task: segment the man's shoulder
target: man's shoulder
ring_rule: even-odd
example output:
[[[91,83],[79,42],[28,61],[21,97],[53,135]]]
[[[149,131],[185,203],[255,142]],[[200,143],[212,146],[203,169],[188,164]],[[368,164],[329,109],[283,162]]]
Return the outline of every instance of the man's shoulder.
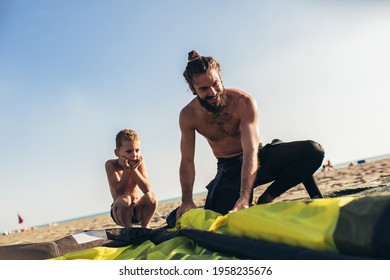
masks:
[[[248,93],[245,91],[241,89],[235,88],[227,88],[229,89],[225,89],[227,94],[234,98],[247,99],[253,99],[253,96]]]
[[[229,95],[231,99],[235,105],[236,106],[243,107],[252,106],[256,107],[257,106],[255,98],[250,94],[240,89],[232,88],[228,89],[226,89],[226,92],[229,98]]]
[[[257,103],[254,97],[246,92],[242,90],[238,89],[231,89],[227,90],[227,95],[231,97],[232,103],[232,108],[235,108],[235,112],[242,117],[252,113],[256,114],[257,110],[258,112]]]
[[[193,98],[186,106],[184,106],[180,112],[180,116],[192,115],[192,114],[196,113],[199,109],[199,103],[197,102],[197,98]]]
[[[179,124],[182,130],[183,129],[188,129],[192,130],[195,129],[200,118],[202,113],[200,107],[199,103],[195,97],[191,102],[189,102],[185,107],[184,106],[180,112],[179,119]]]

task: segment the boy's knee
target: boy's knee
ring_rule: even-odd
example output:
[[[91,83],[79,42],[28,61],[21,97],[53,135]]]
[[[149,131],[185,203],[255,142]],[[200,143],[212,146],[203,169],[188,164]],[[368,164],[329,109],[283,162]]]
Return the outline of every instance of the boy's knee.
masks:
[[[147,192],[145,195],[149,204],[153,204],[151,205],[157,204],[157,195],[155,193],[151,192]]]
[[[132,201],[130,197],[128,196],[122,196],[117,199],[116,198],[115,204],[116,204],[121,207],[128,207],[132,205]]]

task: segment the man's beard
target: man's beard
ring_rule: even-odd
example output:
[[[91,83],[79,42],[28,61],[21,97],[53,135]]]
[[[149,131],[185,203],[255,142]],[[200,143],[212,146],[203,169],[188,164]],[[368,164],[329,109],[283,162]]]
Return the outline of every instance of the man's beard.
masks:
[[[204,99],[202,99],[197,95],[200,105],[208,111],[212,113],[217,113],[221,112],[226,105],[227,101],[227,96],[225,90],[223,89],[222,91],[217,93],[219,100],[216,105],[212,104],[211,104]]]

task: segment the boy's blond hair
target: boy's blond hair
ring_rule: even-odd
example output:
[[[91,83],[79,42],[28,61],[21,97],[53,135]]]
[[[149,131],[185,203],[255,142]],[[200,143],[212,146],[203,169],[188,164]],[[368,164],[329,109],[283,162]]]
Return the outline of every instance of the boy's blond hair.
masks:
[[[136,131],[131,129],[122,129],[116,136],[116,148],[120,148],[122,145],[124,141],[128,141],[132,142],[139,141],[140,139]]]

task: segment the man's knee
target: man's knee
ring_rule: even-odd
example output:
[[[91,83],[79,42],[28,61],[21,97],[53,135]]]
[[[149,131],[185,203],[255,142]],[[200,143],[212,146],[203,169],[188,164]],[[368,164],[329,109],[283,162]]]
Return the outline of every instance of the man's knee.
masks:
[[[325,153],[325,152],[322,146],[318,143],[312,140],[308,140],[306,141],[307,145],[307,148],[311,153],[312,154],[320,158],[323,158]]]
[[[325,153],[324,149],[323,148],[320,144],[316,142],[311,140],[307,140],[306,143],[306,151],[308,152],[310,157],[312,158],[314,164],[315,163],[319,167],[322,163]]]

